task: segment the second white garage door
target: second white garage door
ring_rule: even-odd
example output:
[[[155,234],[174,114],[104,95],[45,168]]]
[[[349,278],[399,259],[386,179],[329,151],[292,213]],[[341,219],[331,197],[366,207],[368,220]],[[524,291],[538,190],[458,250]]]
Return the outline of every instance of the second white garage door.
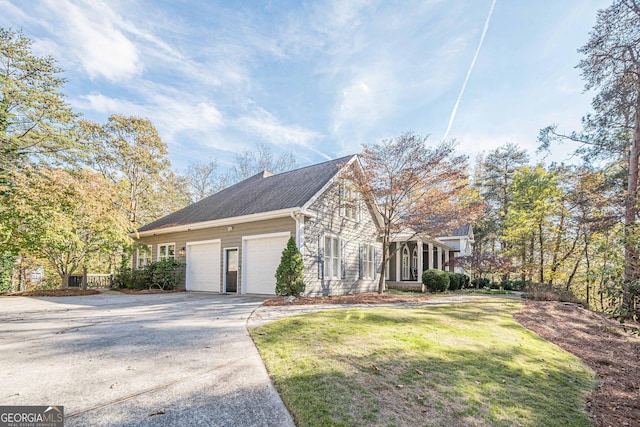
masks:
[[[201,242],[188,243],[188,254],[187,267],[188,271],[187,286],[187,291],[199,291],[220,292],[220,241],[214,242],[200,243]]]
[[[277,233],[277,234],[257,236],[248,236],[243,238],[244,253],[242,271],[244,277],[243,282],[243,293],[266,294],[275,294],[275,273],[280,262],[282,252],[286,246],[289,237],[289,233]]]

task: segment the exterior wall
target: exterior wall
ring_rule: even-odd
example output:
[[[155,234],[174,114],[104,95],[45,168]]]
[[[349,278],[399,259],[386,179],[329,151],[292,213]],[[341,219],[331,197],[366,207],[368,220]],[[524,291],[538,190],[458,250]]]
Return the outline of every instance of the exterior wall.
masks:
[[[360,200],[359,205],[360,212],[358,221],[345,218],[340,215],[340,197],[339,184],[335,181],[310,207],[310,211],[316,214],[315,218],[304,218],[304,242],[301,251],[304,256],[306,295],[330,295],[366,292],[377,290],[381,264],[382,252],[382,246],[377,240],[378,232],[373,214],[367,204]],[[326,234],[340,238],[342,243],[341,268],[345,270],[340,279],[324,279],[323,239]],[[375,279],[360,279],[360,244],[373,244],[375,248]]]
[[[152,245],[151,253],[153,261],[158,261],[157,249],[159,244],[175,243],[176,252],[175,259],[180,262],[186,262],[186,257],[179,254],[181,248],[186,247],[186,242],[192,242],[221,239],[220,268],[220,292],[223,292],[224,280],[223,256],[225,248],[237,248],[239,257],[238,286],[238,293],[242,293],[242,266],[243,252],[242,237],[246,236],[266,234],[281,232],[290,232],[292,236],[296,237],[296,222],[290,217],[236,224],[229,226],[215,227],[190,231],[161,234],[142,237],[136,240],[139,243]],[[185,278],[183,278],[180,288],[185,289]],[[133,266],[138,265],[134,254]]]

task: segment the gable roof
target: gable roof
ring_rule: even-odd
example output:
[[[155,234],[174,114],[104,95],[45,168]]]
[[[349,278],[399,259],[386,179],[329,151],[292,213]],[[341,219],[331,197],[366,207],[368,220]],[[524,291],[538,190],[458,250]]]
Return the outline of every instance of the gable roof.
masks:
[[[177,226],[224,219],[293,208],[301,208],[321,190],[339,172],[339,166],[348,162],[356,156],[352,155],[274,175],[264,171],[155,221],[140,228],[139,232],[154,230]]]
[[[452,230],[448,233],[445,235],[438,236],[439,238],[443,238],[457,236],[467,236],[470,234],[471,228],[471,224],[467,223],[457,228]]]

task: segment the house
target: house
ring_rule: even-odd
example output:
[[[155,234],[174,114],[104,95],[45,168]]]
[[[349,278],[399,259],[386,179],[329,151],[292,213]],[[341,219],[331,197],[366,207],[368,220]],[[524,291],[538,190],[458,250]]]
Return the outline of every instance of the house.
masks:
[[[141,248],[134,256],[133,265],[141,268],[148,262],[171,258],[187,263],[183,286],[189,291],[230,292],[254,294],[275,294],[275,272],[289,237],[294,236],[305,265],[304,278],[307,295],[325,295],[355,293],[377,290],[382,257],[380,233],[382,220],[375,202],[362,197],[343,177],[343,168],[361,168],[358,157],[354,155],[274,175],[264,171],[191,205],[140,228],[135,238]],[[449,261],[458,250],[453,241],[428,238],[402,240],[401,235],[393,242],[386,280],[392,282],[420,282],[422,270],[429,268],[451,269]]]
[[[450,261],[451,266],[455,272],[469,274],[469,272],[465,271],[463,267],[455,264],[455,258],[460,257],[471,256],[473,249],[473,244],[475,243],[473,229],[471,224],[465,224],[453,230],[446,235],[437,237],[437,240],[446,244],[453,249],[453,254],[456,256]]]
[[[140,228],[134,239],[143,246],[134,256],[134,266],[143,267],[147,262],[170,258],[186,263],[184,287],[189,291],[231,292],[255,294],[275,294],[275,274],[283,250],[290,236],[294,237],[303,257],[305,267],[304,278],[307,295],[321,295],[355,293],[376,290],[380,263],[381,245],[378,240],[380,216],[372,201],[362,198],[341,176],[341,168],[361,167],[356,155],[342,158],[274,175],[265,171]]]

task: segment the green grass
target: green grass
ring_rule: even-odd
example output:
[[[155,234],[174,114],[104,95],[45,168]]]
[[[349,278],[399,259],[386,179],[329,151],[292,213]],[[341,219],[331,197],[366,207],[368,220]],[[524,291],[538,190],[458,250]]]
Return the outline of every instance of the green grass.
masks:
[[[521,327],[511,316],[520,306],[518,302],[484,301],[412,309],[400,308],[382,308],[363,310],[337,310],[292,317],[252,330],[251,334],[285,403],[299,426],[591,426],[585,410],[585,397],[596,385],[594,374],[576,358]]]

